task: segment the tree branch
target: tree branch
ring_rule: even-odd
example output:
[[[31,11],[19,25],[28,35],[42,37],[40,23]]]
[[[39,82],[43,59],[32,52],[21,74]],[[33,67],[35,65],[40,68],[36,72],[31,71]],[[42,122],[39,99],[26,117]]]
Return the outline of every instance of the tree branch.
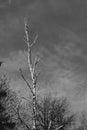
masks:
[[[50,130],[52,123],[52,121],[49,122],[48,130]]]
[[[24,76],[21,68],[19,70],[22,77],[25,82],[31,91],[33,95],[33,93],[32,89],[29,83]]]
[[[24,97],[20,97],[22,98],[29,102],[30,102],[30,100]]]
[[[64,126],[62,125],[57,128],[54,130],[58,130],[62,128]]]
[[[19,110],[19,106],[17,109],[18,118],[21,122],[22,123],[25,125],[28,130],[31,130],[29,126],[22,120]]]
[[[33,42],[30,46],[32,47],[36,42],[38,38],[38,36],[37,34]]]
[[[33,72],[35,75],[35,70],[37,65],[40,61],[40,57],[39,59],[36,55],[34,62],[33,68]]]

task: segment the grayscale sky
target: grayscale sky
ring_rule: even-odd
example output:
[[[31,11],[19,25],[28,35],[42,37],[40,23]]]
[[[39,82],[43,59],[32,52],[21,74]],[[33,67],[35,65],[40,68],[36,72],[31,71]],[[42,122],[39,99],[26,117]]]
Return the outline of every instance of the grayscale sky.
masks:
[[[28,79],[27,66],[27,60],[26,53],[27,47],[23,40],[24,34],[24,20],[23,22],[24,17],[28,17],[29,24],[30,30],[30,36],[31,42],[38,33],[39,37],[36,44],[33,48],[33,53],[39,55],[41,58],[41,63],[37,69],[41,69],[41,75],[38,82],[38,86],[41,86],[41,89],[38,91],[41,93],[49,92],[49,91],[58,96],[67,96],[72,102],[73,106],[77,109],[82,110],[87,108],[87,0],[0,0],[0,59],[4,61],[4,63],[0,71],[8,75],[11,79],[11,86],[15,89],[20,90],[18,89],[24,90],[25,86],[17,70],[21,67],[23,70],[26,77]]]

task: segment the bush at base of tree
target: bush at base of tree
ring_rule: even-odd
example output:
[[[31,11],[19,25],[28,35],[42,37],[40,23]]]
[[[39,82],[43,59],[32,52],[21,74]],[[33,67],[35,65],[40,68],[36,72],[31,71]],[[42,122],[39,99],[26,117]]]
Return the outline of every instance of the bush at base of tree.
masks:
[[[37,117],[36,115],[37,129],[40,130],[56,130],[61,129],[59,130],[64,130],[68,129],[67,130],[71,129],[71,128],[75,121],[75,114],[71,113],[70,110],[70,106],[66,98],[56,99],[58,98],[53,98],[49,96],[45,97],[44,96],[44,100],[43,98],[40,102],[37,103]]]

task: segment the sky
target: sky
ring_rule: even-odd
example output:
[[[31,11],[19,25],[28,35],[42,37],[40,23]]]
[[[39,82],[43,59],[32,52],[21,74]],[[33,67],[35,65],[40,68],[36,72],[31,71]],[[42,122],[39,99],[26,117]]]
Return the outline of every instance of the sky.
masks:
[[[11,87],[16,90],[21,90],[26,96],[25,88],[27,87],[21,77],[18,70],[21,67],[27,79],[31,79],[30,78],[28,71],[27,57],[26,53],[27,49],[27,45],[24,42],[24,17],[28,18],[30,39],[31,43],[37,34],[39,35],[38,39],[36,43],[32,49],[33,53],[33,59],[35,55],[40,56],[41,61],[37,68],[38,71],[41,70],[41,75],[37,82],[40,87],[39,93],[45,93],[50,92],[55,95],[59,96],[65,96],[69,99],[76,110],[83,110],[87,108],[87,68],[87,30],[87,1],[85,0],[28,0],[0,0],[0,60],[4,61],[4,63],[0,69],[1,73],[6,74],[11,80]]]

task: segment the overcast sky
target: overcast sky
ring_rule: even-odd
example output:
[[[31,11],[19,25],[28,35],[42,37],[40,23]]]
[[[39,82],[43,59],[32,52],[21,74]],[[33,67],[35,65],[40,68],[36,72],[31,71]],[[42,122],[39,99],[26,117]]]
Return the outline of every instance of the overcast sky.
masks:
[[[31,42],[37,33],[39,37],[35,46],[33,49],[33,53],[39,55],[42,59],[40,64],[41,76],[39,80],[39,84],[41,88],[40,92],[50,91],[59,96],[67,96],[72,102],[74,107],[81,110],[87,108],[87,0],[0,0],[0,59],[5,62],[0,71],[7,74],[11,79],[11,83],[12,87],[17,89],[22,88],[23,90],[24,85],[19,75],[18,70],[19,67],[22,67],[27,78],[28,78],[27,73],[27,59],[24,49],[26,53],[27,47],[23,40],[24,34],[24,20],[23,22],[24,17],[28,17],[30,29],[30,36]]]

